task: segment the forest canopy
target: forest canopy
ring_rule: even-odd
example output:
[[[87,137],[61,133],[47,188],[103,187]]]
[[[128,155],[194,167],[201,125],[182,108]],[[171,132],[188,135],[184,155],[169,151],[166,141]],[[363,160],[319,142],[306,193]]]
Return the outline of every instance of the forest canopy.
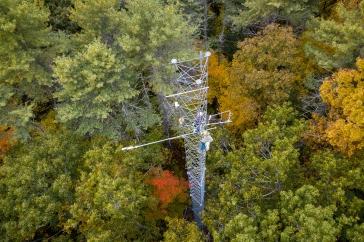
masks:
[[[266,241],[329,242],[364,241],[364,1],[358,0],[61,0],[0,0],[0,241],[162,241],[175,242],[224,241],[244,242]],[[212,53],[208,60],[208,98],[205,103],[210,114],[231,111],[231,123],[220,125],[211,130],[211,146],[205,147],[206,156],[205,205],[200,218],[195,219],[190,194],[192,187],[186,163],[187,150],[182,138],[126,151],[125,148],[178,135],[165,97],[173,92],[171,79],[176,73],[171,67],[171,60],[189,60],[206,51]]]

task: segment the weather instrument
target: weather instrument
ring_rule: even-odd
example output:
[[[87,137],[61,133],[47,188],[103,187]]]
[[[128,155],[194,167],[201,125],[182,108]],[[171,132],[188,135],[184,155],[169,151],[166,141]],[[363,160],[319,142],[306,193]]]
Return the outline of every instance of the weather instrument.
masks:
[[[207,114],[208,73],[208,63],[211,52],[202,53],[201,51],[199,57],[191,60],[184,60],[172,59],[170,64],[174,66],[175,72],[175,76],[172,78],[171,85],[173,93],[165,96],[165,100],[169,113],[169,118],[178,134],[178,136],[168,138],[152,142],[123,148],[123,150],[130,150],[171,140],[178,139],[184,139],[186,166],[192,203],[192,208],[196,222],[201,226],[201,213],[204,207],[205,179],[206,165],[205,167],[206,154],[213,139],[212,138],[209,131],[216,128],[212,126],[231,123],[231,112],[227,111],[212,115]]]

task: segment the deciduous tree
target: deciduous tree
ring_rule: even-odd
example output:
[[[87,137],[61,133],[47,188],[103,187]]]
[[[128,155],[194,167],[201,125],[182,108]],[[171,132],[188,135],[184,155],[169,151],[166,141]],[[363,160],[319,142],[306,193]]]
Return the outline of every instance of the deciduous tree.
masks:
[[[364,63],[364,59],[358,59],[356,64],[357,66],[357,70],[341,70],[336,73],[330,78],[323,83],[320,89],[321,95],[324,101],[329,104],[331,108],[329,112],[328,122],[329,122],[326,132],[327,139],[329,143],[336,147],[341,151],[351,155],[357,151],[363,149],[364,145]]]
[[[85,168],[81,173],[81,178],[79,182],[76,186],[75,201],[70,210],[72,217],[67,224],[70,228],[77,228],[85,237],[88,241],[134,241],[139,240],[150,241],[154,241],[159,232],[155,226],[153,220],[148,221],[145,217],[145,213],[150,209],[153,208],[155,203],[151,195],[151,191],[143,181],[141,171],[131,169],[129,162],[136,164],[140,162],[137,156],[124,153],[115,145],[105,144],[106,145],[89,150],[85,156]]]
[[[173,242],[177,241],[186,242],[199,242],[204,241],[203,236],[197,225],[192,222],[187,222],[187,221],[183,219],[173,218],[167,218],[168,225],[168,229],[164,233],[164,242]]]
[[[304,126],[304,122],[296,118],[296,114],[292,107],[286,104],[281,107],[277,106],[268,109],[258,127],[247,131],[243,134],[244,142],[243,148],[235,150],[223,156],[224,162],[228,168],[225,170],[226,174],[222,177],[217,191],[211,191],[215,196],[207,200],[206,215],[206,222],[216,228],[216,236],[222,228],[219,223],[224,225],[233,217],[242,212],[248,214],[254,214],[256,206],[262,206],[262,209],[276,206],[280,192],[284,190],[293,189],[300,184],[299,150],[297,149],[296,144],[300,139]]]
[[[161,204],[161,207],[164,208],[170,204],[175,199],[182,196],[186,196],[186,192],[188,188],[188,182],[181,178],[179,178],[173,175],[174,174],[167,170],[163,170],[165,171],[160,171],[160,174],[158,174],[154,177],[150,179],[149,183],[154,187],[154,191],[155,195],[159,200]]]
[[[31,143],[20,144],[13,148],[11,152],[5,157],[3,166],[1,167],[0,186],[0,190],[2,195],[0,199],[0,209],[1,237],[5,240],[13,241],[32,240],[36,233],[40,234],[44,236],[52,230],[55,234],[62,234],[66,222],[70,217],[69,209],[74,201],[74,185],[79,176],[78,168],[82,166],[81,156],[85,150],[85,144],[78,138],[67,133],[58,132],[57,134],[44,134],[33,139]]]
[[[233,125],[235,129],[243,129],[253,125],[264,111],[268,105],[280,104],[288,100],[294,100],[299,92],[303,90],[303,79],[307,70],[307,65],[301,64],[306,62],[299,47],[299,42],[295,37],[290,27],[282,27],[274,24],[268,26],[255,37],[247,39],[240,43],[240,48],[235,54],[229,71],[230,75],[222,96],[219,101],[221,105],[221,110],[231,110],[233,114]]]

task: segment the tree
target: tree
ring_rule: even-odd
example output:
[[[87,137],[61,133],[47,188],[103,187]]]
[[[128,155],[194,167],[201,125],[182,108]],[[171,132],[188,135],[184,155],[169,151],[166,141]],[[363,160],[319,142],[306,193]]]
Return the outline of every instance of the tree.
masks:
[[[259,212],[253,217],[241,213],[237,215],[229,221],[224,230],[219,236],[220,240],[229,241],[291,241],[335,241],[341,228],[334,222],[333,214],[336,208],[332,206],[324,207],[318,206],[318,199],[319,193],[317,189],[311,186],[303,186],[294,192],[290,191],[280,193],[280,201],[277,209],[270,209],[265,212]]]
[[[364,178],[362,175],[364,169],[364,165],[362,161],[362,156],[351,157],[349,158],[328,149],[315,152],[310,158],[309,170],[311,181],[320,192],[319,203],[325,206],[335,205],[337,208],[335,212],[335,216],[343,228],[343,233],[351,231],[357,226],[361,215],[360,214],[364,206],[364,201],[360,195],[363,190]]]
[[[1,225],[0,232],[5,240],[13,241],[32,240],[36,233],[46,238],[48,233],[61,234],[67,220],[70,216],[69,209],[74,201],[74,183],[79,177],[78,169],[82,166],[81,158],[85,150],[86,144],[78,138],[66,132],[59,132],[55,134],[44,134],[34,138],[31,143],[19,144],[14,147],[9,154],[5,157],[3,166],[1,167],[0,186],[0,190],[2,195],[0,199],[0,221]]]
[[[70,20],[70,9],[73,5],[73,1],[71,0],[60,0],[56,1],[50,0],[44,0],[44,5],[48,7],[50,11],[49,22],[52,27],[53,32],[54,31],[59,31],[57,30],[63,31],[69,34],[79,31],[79,26],[78,26]],[[88,4],[92,4],[91,2]]]
[[[216,99],[217,101],[221,97],[223,90],[227,88],[227,86],[226,86],[229,82],[228,77],[229,79],[229,68],[228,70],[229,65],[228,61],[222,56],[220,56],[216,53],[213,53],[209,59],[208,67],[209,81],[209,87],[208,98],[210,103],[211,103]]]
[[[172,202],[180,197],[185,197],[188,187],[188,182],[181,178],[174,176],[170,171],[166,170],[164,171],[160,171],[160,174],[158,174],[154,177],[150,179],[149,183],[154,187],[154,194],[159,200],[161,204],[161,209],[165,208]]]
[[[231,66],[229,70],[230,74],[228,81],[224,86],[223,94],[219,101],[222,110],[231,110],[233,114],[233,129],[238,130],[253,126],[265,110],[268,105],[281,104],[288,100],[294,100],[303,88],[303,80],[305,73],[309,71],[306,65],[301,64],[306,62],[299,48],[299,41],[294,37],[291,27],[282,27],[274,24],[268,26],[255,37],[247,39],[240,43],[240,48],[235,54]]]
[[[217,194],[214,199],[210,198],[207,203],[205,215],[206,217],[205,221],[210,227],[214,228],[214,238],[223,230],[222,226],[239,213],[255,214],[256,207],[260,206],[264,209],[276,206],[279,193],[284,190],[293,189],[300,184],[299,175],[301,171],[299,164],[299,151],[296,146],[301,136],[304,126],[304,122],[296,118],[296,114],[292,107],[286,104],[282,106],[274,106],[269,108],[257,128],[246,131],[243,135],[244,142],[243,148],[234,150],[222,156],[226,163],[230,164],[230,168],[226,169],[226,173],[222,178],[217,192],[208,190],[208,194]],[[212,175],[210,179],[216,176]]]
[[[340,70],[322,84],[320,91],[322,97],[325,102],[329,104],[331,108],[329,113],[328,122],[329,122],[326,134],[328,142],[337,148],[341,151],[351,155],[364,148],[364,108],[363,104],[364,100],[364,60],[359,58],[357,61],[357,70]]]
[[[121,16],[120,12],[121,4],[119,0],[104,0],[96,1],[74,0],[73,8],[69,10],[70,14],[70,18],[74,24],[78,25],[81,29],[80,33],[74,35],[74,43],[76,46],[89,44],[97,39],[109,47],[116,47],[116,40],[122,33],[124,29],[123,23],[121,21]]]
[[[309,57],[313,58],[320,67],[330,71],[344,67],[351,67],[354,63],[356,58],[362,54],[362,48],[364,39],[363,16],[364,2],[361,2],[358,8],[350,9],[346,9],[343,4],[339,4],[336,8],[335,15],[328,19],[316,19],[311,22],[308,29],[309,29],[305,34],[306,43],[305,46],[305,51]]]
[[[63,57],[56,60],[55,68],[54,72],[62,88],[56,95],[61,102],[58,108],[58,116],[61,122],[66,123],[75,128],[77,133],[92,135],[97,134],[117,138],[122,134],[121,124],[127,125],[122,111],[125,101],[132,98],[137,95],[137,91],[131,87],[130,81],[132,77],[125,66],[113,53],[111,49],[106,46],[99,41],[95,41],[86,47],[85,51],[77,53],[73,58],[69,57]],[[150,123],[145,123],[142,127],[149,127]]]
[[[183,219],[173,218],[167,218],[168,225],[168,229],[164,233],[164,242],[173,242],[177,241],[184,242],[199,242],[204,241],[203,236],[196,224],[187,221]]]
[[[320,1],[310,0],[263,0],[259,1],[251,0],[245,0],[243,3],[244,8],[240,11],[238,16],[234,17],[233,19],[235,23],[238,27],[245,27],[249,25],[257,24],[263,22],[282,21],[286,21],[291,24],[296,26],[300,26],[304,25],[307,20],[311,17],[318,12],[319,2]]]
[[[121,148],[108,143],[100,147],[96,147],[88,151],[85,156],[85,168],[81,173],[81,178],[76,187],[75,200],[70,209],[72,216],[67,222],[68,227],[78,229],[88,241],[155,241],[156,237],[159,233],[152,220],[147,220],[144,213],[153,208],[156,203],[151,195],[151,191],[143,181],[143,174],[138,170],[129,169],[133,166],[131,165],[140,163],[139,159],[136,155],[127,154],[119,149]]]
[[[81,27],[81,31],[72,38],[76,46],[69,57],[59,59],[56,63],[56,75],[62,86],[58,96],[62,102],[59,109],[59,116],[61,121],[76,127],[79,132],[90,135],[102,134],[119,139],[121,134],[133,134],[138,137],[146,129],[159,122],[159,117],[154,110],[155,98],[150,96],[166,90],[170,91],[169,78],[174,69],[168,64],[172,58],[188,56],[189,49],[192,45],[192,36],[195,28],[190,26],[188,22],[181,14],[177,5],[164,3],[158,0],[146,1],[148,0],[126,1],[122,3],[115,0],[105,0],[89,2],[81,0],[76,0],[70,16],[71,20]],[[77,93],[83,97],[74,102],[73,95]],[[76,67],[69,70],[62,68],[72,63]],[[94,99],[100,90],[104,93],[98,99]],[[103,56],[102,61],[92,59],[100,55]],[[81,104],[83,110],[77,110],[73,107]],[[89,55],[88,64],[85,63],[84,55]],[[88,73],[79,70],[89,68]],[[89,105],[90,99],[94,100],[92,105]],[[106,69],[102,66],[111,64]],[[85,112],[89,114],[82,117]],[[109,81],[110,75],[113,82]],[[85,48],[85,52],[79,51]],[[93,83],[91,87],[88,83]]]
[[[51,61],[55,53],[54,43],[55,35],[51,33],[47,25],[49,13],[45,7],[37,1],[4,0],[0,2],[0,22],[1,26],[0,33],[0,42],[2,43],[0,47],[0,123],[5,126],[16,127],[16,136],[20,136],[24,138],[28,137],[28,128],[33,120],[33,111],[39,103],[48,101],[51,96],[50,88],[52,85],[50,67]]]
[[[190,56],[193,51],[192,42],[196,27],[185,19],[177,5],[173,4],[164,4],[159,0],[126,0],[125,9],[122,9],[122,14],[123,34],[118,38],[118,42],[128,61],[127,66],[139,74],[141,82],[146,82],[152,89],[156,93],[170,90],[169,83],[171,72],[173,68],[166,67],[172,58],[182,59]]]
[[[248,130],[243,134],[244,142],[244,147],[241,153],[243,155],[242,159],[233,160],[232,167],[227,180],[221,186],[223,191],[220,195],[220,198],[230,204],[231,208],[239,204],[248,203],[271,196],[280,191],[284,186],[294,185],[286,183],[297,171],[298,159],[299,153],[295,145],[299,140],[304,127],[304,123],[296,118],[296,114],[291,106],[285,105],[283,107],[275,106],[268,109],[264,116],[262,121],[256,129]]]

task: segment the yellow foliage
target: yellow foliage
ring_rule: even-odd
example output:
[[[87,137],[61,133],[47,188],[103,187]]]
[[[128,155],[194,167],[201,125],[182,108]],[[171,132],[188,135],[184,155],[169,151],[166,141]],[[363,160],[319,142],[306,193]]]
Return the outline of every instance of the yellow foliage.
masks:
[[[345,7],[349,9],[353,9],[358,8],[359,4],[360,4],[361,0],[342,0],[338,2],[341,3],[345,6]]]
[[[209,67],[208,65],[209,73],[209,86],[208,99],[211,104],[215,98],[219,98],[221,96],[222,90],[223,90],[229,85],[228,68],[228,63],[226,59],[222,56],[217,55],[219,54],[213,53],[215,54],[212,54],[209,60]]]
[[[323,99],[331,107],[329,115],[329,126],[326,132],[327,139],[329,143],[351,156],[356,151],[362,149],[364,146],[364,59],[357,59],[357,70],[351,70],[343,69],[334,74],[332,78],[325,80],[320,89],[320,92]]]
[[[298,96],[303,88],[303,79],[306,74],[307,68],[307,63],[300,47],[300,43],[296,38],[293,32],[292,28],[273,24],[269,25],[255,37],[247,39],[239,44],[240,49],[235,54],[230,67],[218,69],[218,74],[213,74],[220,77],[219,93],[221,97],[218,98],[221,110],[231,110],[233,114],[233,121],[232,125],[235,130],[245,129],[255,125],[261,115],[269,105],[280,104]]]

